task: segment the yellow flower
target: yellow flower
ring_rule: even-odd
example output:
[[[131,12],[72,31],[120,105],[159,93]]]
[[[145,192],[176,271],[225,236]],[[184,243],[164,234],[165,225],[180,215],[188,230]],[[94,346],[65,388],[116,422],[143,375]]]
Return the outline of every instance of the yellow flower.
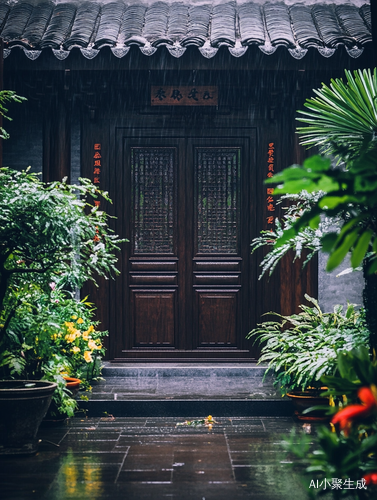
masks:
[[[77,316],[76,315],[72,315],[71,318],[75,320],[77,319]]]
[[[67,328],[73,327],[74,323],[73,325],[73,322],[66,322],[64,323]]]
[[[85,351],[84,354],[84,358],[87,363],[89,363],[93,361],[91,354],[91,352],[89,351]]]
[[[80,348],[76,346],[75,345],[72,349],[72,352],[76,354],[76,353],[80,352]]]
[[[97,349],[97,346],[94,340],[90,339],[88,343],[88,347],[92,350]]]
[[[94,330],[94,326],[92,325],[90,325],[88,329],[88,334],[92,333]]]
[[[87,341],[89,337],[88,331],[84,331],[82,334],[82,336],[83,340]]]
[[[66,342],[72,343],[74,342],[77,336],[75,332],[74,332],[70,334],[65,336],[65,339],[68,341]]]
[[[84,320],[82,318],[78,318],[77,323],[80,324],[84,323]]]

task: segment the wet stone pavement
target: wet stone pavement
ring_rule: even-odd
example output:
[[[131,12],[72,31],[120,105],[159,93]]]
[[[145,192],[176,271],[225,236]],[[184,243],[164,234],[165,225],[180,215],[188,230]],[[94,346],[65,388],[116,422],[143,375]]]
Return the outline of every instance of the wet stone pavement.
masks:
[[[282,450],[282,439],[293,428],[299,428],[303,425],[290,417],[261,417],[217,418],[211,431],[205,427],[176,426],[176,422],[183,422],[186,418],[166,417],[162,418],[122,417],[73,418],[58,426],[41,426],[39,433],[40,443],[38,453],[30,457],[0,457],[0,499],[5,500],[79,500],[83,499],[98,500],[107,499],[118,500],[171,499],[224,500],[303,500],[307,498],[301,478],[290,462],[291,458]]]

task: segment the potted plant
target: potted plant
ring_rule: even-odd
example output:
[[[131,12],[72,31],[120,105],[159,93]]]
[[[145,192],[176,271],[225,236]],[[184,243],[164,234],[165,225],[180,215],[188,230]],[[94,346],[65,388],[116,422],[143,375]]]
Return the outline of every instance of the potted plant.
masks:
[[[90,201],[100,196],[110,201],[106,193],[100,191],[89,180],[81,179],[78,186],[69,186],[66,181],[44,184],[37,175],[26,171],[20,172],[1,167],[0,172],[0,379],[5,380],[28,380],[27,392],[39,391],[39,380],[50,381],[56,391],[54,396],[60,410],[71,416],[76,406],[76,402],[66,387],[64,376],[76,376],[83,372],[82,363],[93,364],[93,368],[98,365],[92,353],[103,352],[100,338],[104,333],[98,333],[92,320],[93,310],[85,301],[81,302],[74,298],[73,291],[81,287],[86,280],[94,280],[94,275],[116,275],[116,254],[122,241],[109,228],[107,215]],[[78,357],[80,336],[72,333],[67,325],[76,314],[87,330],[86,348]],[[0,401],[1,413],[9,415],[5,393],[9,389],[3,388]],[[0,94],[0,103],[13,96],[15,101],[18,96],[3,90]],[[28,409],[24,414],[25,420],[39,422],[39,418],[32,418]],[[8,439],[3,446],[4,450],[12,446]],[[0,113],[4,114],[5,108],[0,106]],[[19,439],[13,450],[19,449]]]
[[[313,306],[300,305],[301,313],[289,316],[285,316],[275,313],[268,313],[277,317],[278,321],[266,321],[250,332],[247,338],[253,338],[262,345],[261,356],[258,363],[268,363],[266,374],[270,371],[274,371],[275,383],[284,395],[291,397],[296,408],[296,415],[302,419],[311,419],[319,415],[314,413],[305,416],[300,413],[303,409],[330,402],[322,397],[323,388],[322,376],[336,373],[336,361],[338,352],[347,351],[365,344],[368,340],[369,332],[365,325],[364,313],[362,309],[358,311],[349,303],[344,314],[341,306],[336,306],[333,313],[323,313],[315,299],[305,295],[306,300]]]

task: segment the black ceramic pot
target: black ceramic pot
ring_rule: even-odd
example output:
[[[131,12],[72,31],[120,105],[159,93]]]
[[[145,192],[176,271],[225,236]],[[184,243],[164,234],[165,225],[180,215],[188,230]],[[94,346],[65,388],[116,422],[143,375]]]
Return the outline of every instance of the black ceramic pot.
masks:
[[[48,409],[57,384],[48,381],[30,380],[11,380],[7,381],[0,381],[0,455],[28,454],[32,454],[37,451],[38,441],[36,437],[40,424]]]

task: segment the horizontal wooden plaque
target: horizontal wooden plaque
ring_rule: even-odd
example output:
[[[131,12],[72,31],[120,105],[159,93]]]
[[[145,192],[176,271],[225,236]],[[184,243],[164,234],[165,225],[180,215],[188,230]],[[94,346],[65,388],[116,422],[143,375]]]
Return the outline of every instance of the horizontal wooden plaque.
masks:
[[[151,86],[151,106],[218,106],[218,86]]]

